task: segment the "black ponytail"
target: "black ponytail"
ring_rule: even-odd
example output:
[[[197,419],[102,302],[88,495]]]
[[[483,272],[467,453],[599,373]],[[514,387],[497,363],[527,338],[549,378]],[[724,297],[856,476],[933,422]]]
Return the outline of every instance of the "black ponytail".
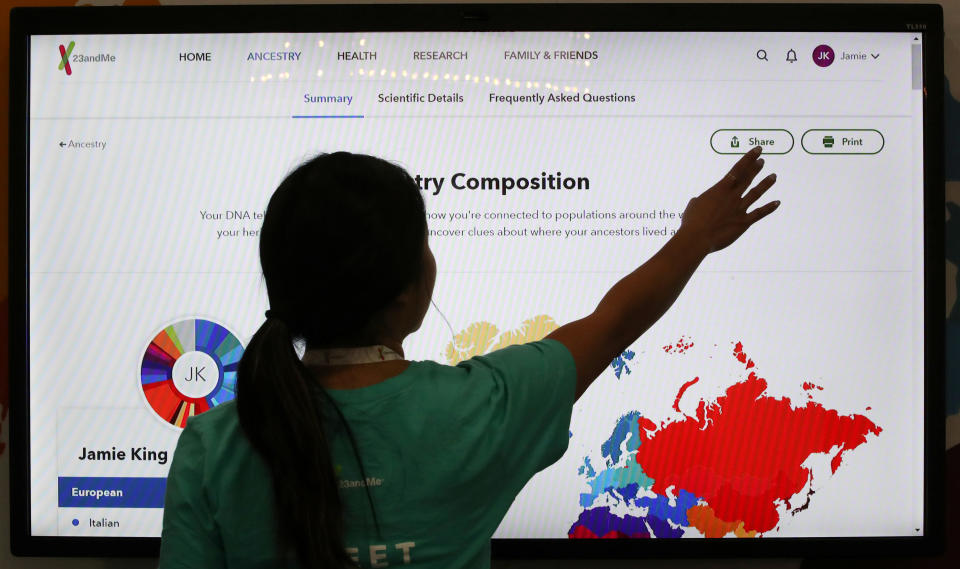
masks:
[[[311,385],[312,380],[296,353],[291,334],[286,324],[279,318],[269,318],[252,338],[239,365],[238,376],[242,381],[238,389],[237,404],[241,425],[257,425],[252,429],[243,427],[253,446],[265,459],[273,479],[279,546],[283,549],[293,549],[302,566],[306,568],[340,568],[352,565],[343,545],[342,507],[338,491],[329,445],[323,425],[323,417]]]
[[[418,186],[402,168],[371,156],[340,153],[318,156],[297,168],[281,183],[268,204],[260,234],[260,256],[271,309],[266,320],[248,344],[238,368],[237,407],[241,427],[271,472],[275,500],[279,554],[284,558],[293,553],[303,568],[341,568],[355,565],[345,550],[343,510],[331,450],[331,431],[324,427],[332,420],[342,424],[363,477],[367,479],[360,453],[346,418],[300,360],[294,346],[299,341],[309,347],[362,345],[374,317],[420,275],[426,229],[426,214]],[[367,488],[375,526],[378,520],[370,492]]]

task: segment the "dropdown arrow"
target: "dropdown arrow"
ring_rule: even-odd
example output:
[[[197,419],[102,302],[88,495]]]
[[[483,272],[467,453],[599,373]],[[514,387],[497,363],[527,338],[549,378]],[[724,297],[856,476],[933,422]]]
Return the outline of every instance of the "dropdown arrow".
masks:
[[[873,59],[877,59],[878,58],[880,54],[878,52],[877,54],[871,53],[871,57],[872,55]]]

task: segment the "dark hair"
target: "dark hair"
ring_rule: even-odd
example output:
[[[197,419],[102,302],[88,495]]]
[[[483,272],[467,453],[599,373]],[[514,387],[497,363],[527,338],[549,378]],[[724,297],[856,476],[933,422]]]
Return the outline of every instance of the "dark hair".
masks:
[[[294,343],[305,342],[307,346],[353,345],[364,340],[373,319],[421,274],[427,220],[423,200],[416,182],[401,167],[371,156],[339,152],[315,156],[288,175],[273,194],[266,209],[260,236],[260,260],[272,311],[246,347],[238,369],[237,403],[240,425],[256,451],[262,456],[271,471],[276,510],[278,545],[281,558],[294,553],[304,568],[353,566],[344,547],[342,509],[325,422],[331,419],[342,421],[348,435],[349,428],[337,407],[300,361]],[[364,478],[362,463],[351,433],[350,440]]]

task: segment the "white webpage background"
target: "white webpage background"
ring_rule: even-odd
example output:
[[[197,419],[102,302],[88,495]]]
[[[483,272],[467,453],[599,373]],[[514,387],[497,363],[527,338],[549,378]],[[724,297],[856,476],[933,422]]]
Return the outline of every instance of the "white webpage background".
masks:
[[[914,535],[922,520],[922,206],[919,91],[911,90],[911,37],[906,34],[591,34],[501,34],[179,36],[34,38],[32,48],[30,147],[30,314],[32,530],[36,536],[58,533],[56,419],[63,408],[139,409],[137,421],[89,426],[94,431],[138,432],[144,445],[173,449],[178,432],[152,414],[140,394],[139,367],[144,349],[161,327],[184,318],[203,317],[222,323],[245,343],[261,323],[266,303],[254,238],[217,240],[215,226],[200,220],[200,210],[262,210],[275,186],[296,164],[320,151],[348,150],[383,156],[425,176],[534,176],[543,171],[590,178],[589,192],[466,192],[445,187],[438,196],[424,194],[428,211],[682,210],[688,199],[714,183],[737,158],[714,153],[708,141],[716,129],[786,129],[796,138],[790,154],[767,156],[766,170],[780,176],[768,199],[782,199],[781,209],[728,249],[707,259],[669,313],[635,343],[632,373],[617,380],[609,368],[574,408],[570,448],[560,462],[533,478],[504,521],[496,537],[564,537],[580,511],[579,494],[588,488],[576,472],[585,455],[597,456],[620,414],[636,409],[655,421],[679,418],[670,408],[680,385],[701,374],[680,405],[689,414],[700,396],[710,401],[739,378],[725,359],[734,341],[742,341],[774,395],[804,402],[803,381],[824,385],[816,400],[843,414],[864,413],[885,431],[847,455],[836,476],[820,479],[810,509],[785,521],[775,536]],[[439,270],[435,299],[457,332],[481,319],[509,331],[533,315],[548,314],[561,323],[586,315],[611,285],[654,253],[666,237],[576,239],[432,239]],[[814,156],[800,149],[800,134],[814,128],[878,129],[885,138],[884,150],[872,156]],[[548,93],[547,82],[583,92],[633,94],[635,103],[537,107],[489,103],[488,94]],[[503,61],[503,49],[598,49],[597,62],[549,67]],[[409,358],[441,360],[451,334],[434,310],[407,344]],[[808,57],[820,42],[841,50],[882,52],[880,64],[815,67]],[[88,51],[117,53],[115,64],[76,64],[71,78],[56,69],[57,46],[69,38]],[[353,103],[336,114],[364,114],[362,119],[292,119],[292,115],[331,111],[303,104],[306,93],[352,95]],[[460,105],[376,104],[377,93],[463,93]],[[470,50],[470,63],[409,62],[411,51],[437,47]],[[297,64],[246,63],[248,50],[301,50]],[[207,49],[224,56],[207,69],[177,67],[176,53]],[[376,49],[380,56],[371,78],[369,64],[330,61],[336,49]],[[660,348],[684,335],[697,343],[689,358],[666,356]],[[801,58],[796,65],[755,59],[758,43],[777,56],[794,47]],[[70,139],[107,141],[104,150],[63,151],[58,142]],[[478,227],[499,229],[504,223],[479,221]],[[640,226],[611,221],[598,227]]]

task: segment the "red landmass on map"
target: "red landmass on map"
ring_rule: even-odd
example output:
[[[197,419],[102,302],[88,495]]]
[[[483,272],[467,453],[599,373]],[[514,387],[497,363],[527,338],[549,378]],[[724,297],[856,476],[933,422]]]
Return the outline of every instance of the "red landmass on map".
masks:
[[[810,400],[802,407],[794,407],[789,399],[766,396],[767,381],[752,370],[746,379],[731,386],[713,403],[701,402],[695,416],[657,426],[649,419],[639,418],[641,442],[635,458],[646,474],[655,480],[652,491],[664,495],[670,486],[691,492],[700,497],[712,508],[717,519],[727,522],[742,521],[744,531],[764,532],[774,529],[780,521],[776,502],[788,500],[804,488],[812,473],[801,464],[812,454],[836,452],[830,464],[834,474],[842,462],[844,454],[864,443],[868,434],[880,435],[882,429],[862,415],[841,416],[836,410],[829,410]],[[737,342],[733,356],[748,369],[756,366]]]
[[[679,403],[685,391],[691,386],[699,381],[699,375],[693,379],[683,384],[680,388],[676,396],[674,401],[673,408],[675,411],[680,412]]]

